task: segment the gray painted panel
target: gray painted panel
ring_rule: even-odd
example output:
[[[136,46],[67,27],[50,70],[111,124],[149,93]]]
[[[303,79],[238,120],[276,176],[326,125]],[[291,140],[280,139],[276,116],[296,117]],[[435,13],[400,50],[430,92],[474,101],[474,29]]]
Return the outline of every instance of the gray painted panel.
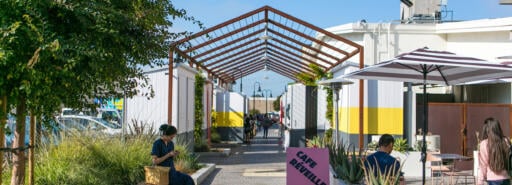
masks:
[[[217,127],[217,130],[221,138],[221,141],[231,141],[242,142],[243,140],[243,127]]]
[[[290,130],[290,147],[306,147],[305,129],[292,129],[294,130]]]

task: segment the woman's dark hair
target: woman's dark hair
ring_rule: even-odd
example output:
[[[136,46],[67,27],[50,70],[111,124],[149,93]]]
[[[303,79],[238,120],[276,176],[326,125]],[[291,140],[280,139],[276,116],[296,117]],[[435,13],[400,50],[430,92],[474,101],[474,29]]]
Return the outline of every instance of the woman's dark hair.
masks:
[[[160,133],[160,135],[165,135],[167,136],[172,135],[177,133],[177,131],[176,127],[175,127],[171,125],[166,124],[162,124],[159,129]]]
[[[378,146],[380,147],[381,146],[388,146],[390,144],[394,144],[395,140],[390,134],[385,134],[381,136],[379,140]]]
[[[506,164],[508,164],[508,143],[507,139],[503,134],[500,123],[497,119],[491,117],[484,120],[483,135],[483,139],[487,139],[487,150],[489,158],[489,168],[494,172],[499,172],[506,169]]]

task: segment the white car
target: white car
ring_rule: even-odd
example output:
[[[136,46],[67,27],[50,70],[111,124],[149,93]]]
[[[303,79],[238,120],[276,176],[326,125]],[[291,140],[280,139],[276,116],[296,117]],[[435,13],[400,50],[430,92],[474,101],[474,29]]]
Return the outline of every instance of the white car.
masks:
[[[60,116],[65,116],[75,115],[84,116],[91,116],[99,118],[121,126],[122,124],[122,118],[120,114],[117,109],[101,108],[97,108],[95,112],[94,111],[82,110],[78,110],[70,108],[62,108]]]
[[[100,131],[107,134],[117,134],[121,133],[121,126],[107,121],[100,118],[90,116],[76,115],[65,115],[59,117],[58,120],[61,126],[62,126],[61,130],[75,130],[79,131],[88,130],[93,130]]]
[[[97,117],[119,125],[121,126],[122,124],[122,118],[120,114],[117,109],[100,108],[96,110],[98,111]]]

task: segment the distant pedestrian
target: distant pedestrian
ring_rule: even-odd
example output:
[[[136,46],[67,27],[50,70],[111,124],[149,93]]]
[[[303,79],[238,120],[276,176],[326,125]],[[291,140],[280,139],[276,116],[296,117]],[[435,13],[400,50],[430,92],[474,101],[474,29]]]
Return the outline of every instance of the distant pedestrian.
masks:
[[[478,155],[479,163],[478,179],[477,184],[479,185],[483,185],[486,180],[488,185],[510,185],[510,178],[507,171],[507,164],[509,164],[509,152],[510,142],[507,137],[505,137],[502,131],[499,121],[493,118],[487,118],[484,122],[482,134],[482,140],[479,145],[479,151]]]
[[[263,123],[264,138],[268,138],[268,130],[271,125],[272,127],[272,119],[271,121],[267,115],[265,115]]]
[[[251,118],[249,116],[245,115],[244,120],[244,143],[249,144],[250,144],[251,133],[252,131],[251,125],[250,121],[251,123]]]
[[[258,132],[262,130],[261,129],[263,122],[264,119],[263,119],[262,115],[258,114],[257,116],[256,114],[256,120],[257,130]]]
[[[255,137],[254,136],[256,135],[256,121],[255,117],[256,116],[250,115],[250,122],[251,130],[250,137],[251,139]]]

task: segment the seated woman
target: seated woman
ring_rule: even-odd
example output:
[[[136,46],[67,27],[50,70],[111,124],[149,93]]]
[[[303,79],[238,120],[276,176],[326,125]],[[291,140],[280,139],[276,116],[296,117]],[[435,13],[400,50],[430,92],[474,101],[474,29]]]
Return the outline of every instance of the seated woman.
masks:
[[[174,150],[174,144],[171,140],[177,135],[177,129],[173,126],[166,124],[162,124],[159,129],[161,137],[154,142],[151,153],[152,159],[153,164],[166,167],[170,167],[169,176],[169,181],[170,185],[194,185],[194,181],[192,179],[189,175],[178,172],[175,168],[173,158],[179,154],[179,152]]]

